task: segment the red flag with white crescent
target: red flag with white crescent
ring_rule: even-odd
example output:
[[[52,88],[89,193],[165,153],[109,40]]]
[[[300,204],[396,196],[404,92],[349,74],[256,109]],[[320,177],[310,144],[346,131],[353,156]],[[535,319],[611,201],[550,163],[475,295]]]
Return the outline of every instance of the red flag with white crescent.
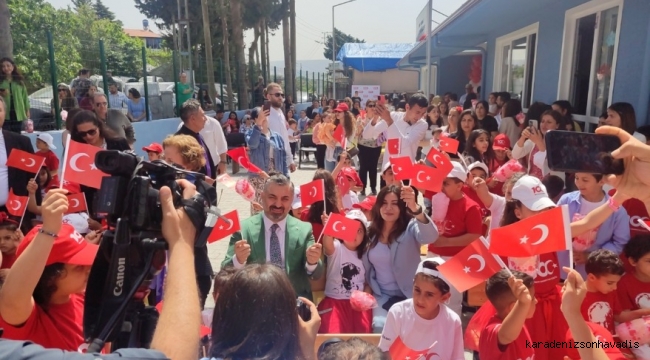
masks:
[[[460,252],[443,264],[438,267],[439,272],[461,293],[481,283],[502,269],[504,264],[497,260],[496,255],[491,254],[487,247],[483,238],[479,238],[467,246]],[[491,242],[495,242],[494,237]]]
[[[323,231],[323,235],[331,236],[346,242],[354,242],[361,223],[357,220],[349,219],[343,215],[335,213],[331,213],[329,217],[326,225]]]
[[[227,151],[227,153],[233,160],[238,162],[242,167],[246,168],[249,172],[256,173],[261,173],[262,171],[260,168],[251,163],[249,158],[245,147],[240,147]]]
[[[208,237],[207,243],[212,243],[225,238],[233,234],[241,229],[237,209],[230,212],[219,217],[212,230],[212,231]]]
[[[45,158],[41,156],[34,154],[15,148],[11,150],[11,151],[7,159],[6,166],[16,168],[27,172],[37,174],[44,163]]]
[[[67,181],[84,185],[97,189],[101,188],[101,183],[103,176],[109,176],[95,167],[95,154],[103,149],[102,148],[73,141],[70,141],[66,151],[66,157],[64,161],[64,169],[61,177],[61,181]]]
[[[13,189],[10,189],[6,204],[7,212],[13,216],[22,217],[25,212],[27,206],[28,200],[28,196],[19,196],[14,194]]]

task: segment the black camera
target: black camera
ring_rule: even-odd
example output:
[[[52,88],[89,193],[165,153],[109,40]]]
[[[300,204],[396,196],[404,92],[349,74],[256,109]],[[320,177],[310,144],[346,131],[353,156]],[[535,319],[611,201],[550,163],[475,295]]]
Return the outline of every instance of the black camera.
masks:
[[[308,305],[298,298],[296,301],[296,306],[297,312],[300,317],[303,321],[307,322],[311,320],[311,311]]]
[[[216,189],[206,184],[204,175],[183,170],[162,161],[142,161],[133,153],[108,150],[97,152],[95,159],[96,168],[110,175],[103,178],[95,202],[95,213],[105,218],[109,226],[105,232],[89,276],[85,297],[84,320],[84,336],[90,343],[89,352],[99,352],[107,340],[113,342],[113,350],[128,347],[149,347],[158,314],[153,308],[145,307],[142,300],[146,297],[151,281],[162,269],[166,261],[165,251],[167,246],[161,231],[163,215],[158,191],[165,185],[171,189],[174,206],[183,208],[192,221],[198,235],[202,233],[210,206],[216,203]],[[181,187],[175,181],[179,179],[186,179],[196,185],[198,194],[189,199],[183,199]]]

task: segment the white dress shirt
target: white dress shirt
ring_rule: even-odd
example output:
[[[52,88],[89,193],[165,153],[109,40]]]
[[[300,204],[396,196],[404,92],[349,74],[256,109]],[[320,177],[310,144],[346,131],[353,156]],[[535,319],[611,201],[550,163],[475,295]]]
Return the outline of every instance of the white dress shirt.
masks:
[[[218,120],[212,117],[206,116],[207,120],[203,129],[198,133],[203,137],[205,145],[209,150],[215,166],[219,165],[220,159],[220,155],[227,153],[228,147],[223,130]],[[183,125],[182,120],[177,129],[178,131]]]
[[[287,159],[287,166],[294,164],[294,161],[289,142],[289,134],[287,128],[287,122],[284,115],[281,110],[271,107],[268,122],[269,129],[277,133],[282,137],[284,141],[285,151]]]
[[[271,220],[263,213],[262,214],[264,225],[265,250],[266,258],[266,262],[270,263],[271,259],[270,238],[271,240],[272,228],[275,223],[280,227],[276,231],[280,246],[283,263],[286,263],[285,256],[285,251],[286,221],[287,223],[286,217],[280,221],[276,223]],[[232,260],[234,268],[240,269],[246,265],[239,262],[236,256],[233,256]],[[317,264],[311,265],[306,263],[306,269],[309,274],[316,270]]]
[[[8,155],[6,149],[4,135],[0,130],[0,206],[6,205],[9,193],[8,174],[8,168],[6,164]]]
[[[420,119],[411,126],[404,118],[406,113],[402,112],[392,112],[391,116],[393,123],[390,127],[383,119],[374,126],[366,126],[362,134],[363,138],[378,138],[381,133],[387,131],[387,140],[397,138],[401,138],[400,145],[400,156],[408,156],[415,162],[418,147],[425,138],[428,127],[426,120]],[[390,156],[383,156],[382,168],[389,160]]]

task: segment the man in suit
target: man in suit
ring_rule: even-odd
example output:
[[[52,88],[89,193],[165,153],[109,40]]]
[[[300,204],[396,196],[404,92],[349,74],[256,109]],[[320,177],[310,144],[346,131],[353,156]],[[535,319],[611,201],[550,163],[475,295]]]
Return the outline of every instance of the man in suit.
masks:
[[[28,196],[27,184],[31,178],[35,178],[36,174],[29,173],[15,168],[6,166],[7,159],[13,149],[18,149],[34,154],[32,143],[28,137],[15,133],[3,130],[0,137],[0,143],[5,146],[0,146],[0,211],[7,212],[6,205],[8,199],[10,188],[15,195],[24,196]],[[6,105],[3,98],[0,95],[0,127],[1,129],[6,118]],[[26,212],[23,224],[31,224],[32,213]],[[40,191],[36,192],[37,201],[40,202]]]
[[[180,115],[183,124],[179,130],[174,135],[189,135],[196,139],[206,152],[204,154],[206,162],[205,166],[201,168],[200,172],[213,179],[215,178],[218,172],[210,151],[203,137],[200,133],[206,125],[207,119],[200,103],[196,99],[191,99],[183,103],[181,108]],[[225,168],[225,159],[223,165]],[[222,166],[221,162],[219,165]]]
[[[320,259],[322,252],[322,244],[315,244],[311,225],[288,215],[293,203],[294,191],[294,186],[287,177],[281,174],[276,174],[267,179],[262,193],[261,200],[264,211],[245,220],[241,224],[241,230],[232,235],[226,256],[221,266],[233,266],[237,268],[242,268],[248,263],[270,263],[281,267],[287,274],[298,296],[312,299],[311,286],[309,280],[318,280],[323,274],[323,267]]]

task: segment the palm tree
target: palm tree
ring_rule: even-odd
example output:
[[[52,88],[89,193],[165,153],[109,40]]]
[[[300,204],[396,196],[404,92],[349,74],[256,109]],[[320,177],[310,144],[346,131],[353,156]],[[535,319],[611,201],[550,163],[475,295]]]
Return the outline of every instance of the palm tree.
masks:
[[[5,57],[13,58],[13,42],[11,34],[10,23],[10,15],[7,0],[0,0],[0,58]]]

